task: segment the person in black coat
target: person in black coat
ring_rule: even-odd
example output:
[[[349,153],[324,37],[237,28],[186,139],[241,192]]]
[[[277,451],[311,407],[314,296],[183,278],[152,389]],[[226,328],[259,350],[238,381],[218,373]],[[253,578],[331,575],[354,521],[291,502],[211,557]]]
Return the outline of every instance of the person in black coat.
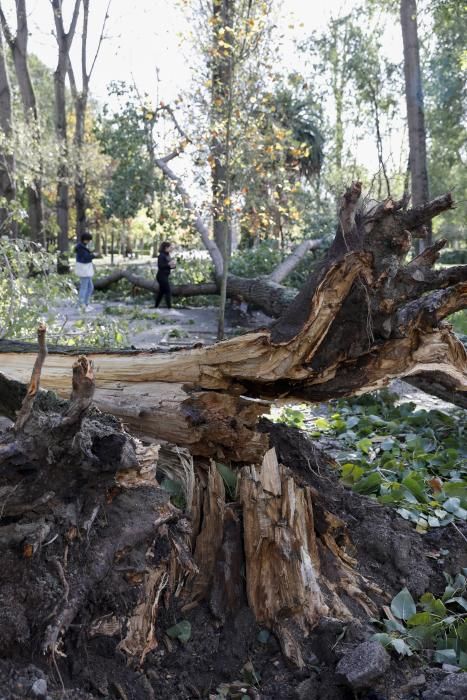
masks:
[[[159,286],[159,290],[155,296],[155,307],[158,308],[163,297],[165,297],[167,308],[171,309],[171,290],[169,280],[169,276],[171,271],[176,265],[175,261],[171,259],[172,244],[167,241],[163,241],[159,247],[158,264],[158,271],[156,277]]]

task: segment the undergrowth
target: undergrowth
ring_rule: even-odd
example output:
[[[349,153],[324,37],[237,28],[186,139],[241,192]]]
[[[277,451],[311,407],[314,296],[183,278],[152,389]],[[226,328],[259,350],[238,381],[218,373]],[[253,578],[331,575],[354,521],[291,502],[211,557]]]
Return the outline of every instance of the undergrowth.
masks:
[[[447,585],[442,596],[438,599],[430,592],[425,592],[416,603],[407,588],[403,588],[392,600],[390,607],[384,606],[386,617],[383,621],[374,621],[376,625],[383,630],[372,637],[388,649],[393,649],[401,655],[410,656],[416,653],[436,663],[445,663],[467,669],[467,569],[463,569],[461,573],[453,577],[445,573]]]
[[[286,407],[275,419],[307,430],[312,438],[327,442],[326,449],[335,459],[343,482],[358,493],[373,497],[383,504],[393,506],[402,517],[413,522],[419,532],[424,532],[431,528],[467,520],[467,424],[464,412],[457,410],[447,413],[443,411],[419,409],[411,402],[396,404],[396,396],[385,391],[345,401],[333,402],[326,417],[315,417],[303,407]]]

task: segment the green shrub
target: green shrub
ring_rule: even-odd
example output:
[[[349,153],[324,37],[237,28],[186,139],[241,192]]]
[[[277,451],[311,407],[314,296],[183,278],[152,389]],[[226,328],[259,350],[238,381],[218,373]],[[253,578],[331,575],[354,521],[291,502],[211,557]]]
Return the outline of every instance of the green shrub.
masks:
[[[442,252],[439,259],[442,264],[453,265],[467,264],[467,247],[462,249],[457,249],[447,250]]]

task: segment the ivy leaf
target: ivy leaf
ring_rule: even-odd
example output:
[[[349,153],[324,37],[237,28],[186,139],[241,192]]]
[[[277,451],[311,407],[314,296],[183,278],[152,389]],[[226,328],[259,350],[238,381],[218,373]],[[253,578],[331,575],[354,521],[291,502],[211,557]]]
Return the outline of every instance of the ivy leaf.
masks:
[[[166,630],[168,636],[173,639],[179,639],[180,642],[185,643],[190,639],[191,635],[191,623],[187,620],[181,620],[180,622]]]
[[[386,633],[375,633],[371,638],[372,640],[380,642],[384,647],[390,646],[392,643],[393,638],[388,634]]]
[[[437,662],[442,664],[445,663],[453,665],[457,665],[457,657],[455,649],[443,649],[441,650],[437,650],[434,655],[434,660]]]
[[[430,625],[433,621],[433,617],[430,613],[425,611],[426,612],[421,612],[413,614],[407,621],[407,626],[412,627],[423,625]]]
[[[390,606],[392,612],[398,619],[407,620],[416,614],[416,605],[414,600],[407,588],[405,586],[393,599]]]
[[[410,656],[414,654],[408,645],[404,640],[400,639],[393,638],[391,641],[391,645],[400,655],[405,656]]]
[[[382,480],[381,474],[378,472],[372,472],[368,476],[361,479],[354,485],[353,490],[360,494],[368,495],[374,493],[378,493]]]

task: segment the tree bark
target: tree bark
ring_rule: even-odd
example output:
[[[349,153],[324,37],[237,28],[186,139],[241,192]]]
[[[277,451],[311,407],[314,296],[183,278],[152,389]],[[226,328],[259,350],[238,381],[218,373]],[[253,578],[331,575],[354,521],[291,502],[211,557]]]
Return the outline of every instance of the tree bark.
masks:
[[[16,6],[17,28],[16,35],[12,34],[0,3],[0,19],[4,35],[11,51],[13,59],[26,122],[29,126],[32,137],[38,149],[40,149],[41,137],[35,95],[29,71],[27,59],[27,45],[29,33],[27,19],[26,0],[16,0]],[[42,191],[42,178],[40,174],[34,177],[32,185],[27,187],[28,207],[28,217],[32,240],[46,244],[43,222]]]
[[[412,203],[414,207],[424,206],[429,200],[429,185],[426,150],[426,135],[424,115],[424,102],[419,52],[419,45],[417,23],[417,5],[416,0],[401,0],[400,13],[404,52],[404,69],[409,141],[409,165],[411,177],[411,183]],[[427,229],[428,233],[425,240],[425,245],[431,245],[431,222],[427,222]],[[425,246],[421,241],[420,251]]]

